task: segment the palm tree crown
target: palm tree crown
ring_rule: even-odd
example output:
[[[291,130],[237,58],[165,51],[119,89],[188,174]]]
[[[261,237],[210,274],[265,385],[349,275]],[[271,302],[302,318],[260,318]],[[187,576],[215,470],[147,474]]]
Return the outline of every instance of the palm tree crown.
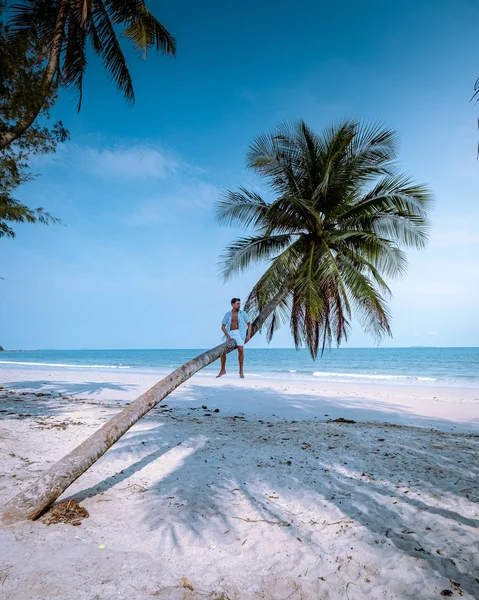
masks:
[[[252,291],[247,302],[249,309],[258,313],[279,290],[284,290],[284,298],[267,322],[267,336],[269,341],[281,321],[289,319],[296,346],[307,345],[314,359],[319,349],[347,339],[353,312],[366,330],[378,338],[391,334],[390,315],[386,301],[391,292],[383,277],[402,275],[406,266],[405,248],[423,248],[427,241],[427,209],[432,197],[426,186],[416,184],[395,169],[396,133],[377,125],[363,125],[355,121],[345,121],[316,134],[303,122],[280,125],[272,134],[258,137],[249,148],[247,166],[266,178],[276,198],[269,203],[256,193],[243,188],[227,192],[218,204],[217,217],[220,223],[245,226],[252,229],[251,235],[238,239],[227,248],[221,259],[222,273],[226,279],[259,261],[268,260],[269,266]]]
[[[121,92],[129,102],[134,102],[134,94],[132,82],[128,67],[115,30],[117,26],[123,26],[123,34],[144,56],[152,46],[164,53],[174,55],[176,51],[176,44],[174,39],[160,22],[149,11],[144,0],[25,0],[12,6],[11,30],[18,37],[35,38],[45,49],[46,55],[51,57],[58,50],[60,54],[56,67],[61,75],[60,80],[64,85],[76,87],[79,94],[79,109],[81,104],[83,76],[87,65],[86,49],[89,41],[96,54],[100,56],[106,69]]]

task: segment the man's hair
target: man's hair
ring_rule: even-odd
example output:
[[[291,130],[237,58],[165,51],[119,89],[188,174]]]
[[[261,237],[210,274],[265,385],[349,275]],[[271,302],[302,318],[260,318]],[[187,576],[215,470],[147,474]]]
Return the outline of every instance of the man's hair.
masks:
[[[231,301],[232,306],[235,302],[240,301],[240,298],[232,298]]]

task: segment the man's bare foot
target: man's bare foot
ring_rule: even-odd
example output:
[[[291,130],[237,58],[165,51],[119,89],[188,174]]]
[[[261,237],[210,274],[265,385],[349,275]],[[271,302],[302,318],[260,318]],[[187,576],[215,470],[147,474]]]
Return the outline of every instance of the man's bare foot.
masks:
[[[244,373],[242,372],[240,372],[239,375],[240,378],[244,378]]]
[[[220,371],[216,378],[219,378],[227,373],[226,372],[225,370],[220,370]]]

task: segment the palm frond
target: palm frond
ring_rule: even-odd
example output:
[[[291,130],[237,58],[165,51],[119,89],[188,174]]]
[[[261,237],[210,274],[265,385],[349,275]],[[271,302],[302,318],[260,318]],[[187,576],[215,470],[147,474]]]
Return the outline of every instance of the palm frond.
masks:
[[[364,330],[372,335],[378,341],[385,335],[391,335],[390,322],[390,313],[385,303],[383,296],[370,280],[358,270],[357,266],[344,255],[340,257],[341,269],[345,284],[348,290],[355,313],[363,326]]]
[[[267,178],[271,186],[278,194],[290,192],[294,190],[293,194],[298,194],[301,188],[295,167],[300,154],[294,142],[293,134],[288,124],[284,123],[278,127],[274,133],[261,135],[256,138],[250,146],[247,155],[247,166]]]
[[[271,314],[264,324],[266,340],[269,344],[271,342],[276,331],[280,329],[280,327],[289,321],[291,309],[291,295],[287,294],[281,301],[275,310]]]
[[[260,195],[241,187],[239,192],[227,191],[222,197],[216,208],[216,218],[217,222],[228,226],[237,225],[242,225],[246,228],[252,227],[259,227],[265,223],[265,216],[269,205],[262,199]]]
[[[403,214],[409,214],[426,218],[432,201],[432,196],[427,186],[413,183],[407,176],[400,175],[389,175],[380,179],[373,189],[356,200],[351,206],[347,207],[336,216],[339,222],[346,223],[351,219],[365,215],[378,213],[392,209],[399,211]]]
[[[105,0],[108,12],[115,24],[124,25],[125,29],[123,35],[133,43],[137,49],[141,51],[145,57],[150,48],[153,47],[161,51],[165,54],[176,55],[176,41],[160,22],[148,9],[144,0]]]
[[[78,93],[78,98],[77,110],[80,111],[82,102],[82,89],[83,79],[87,64],[86,52],[87,32],[83,22],[88,18],[88,11],[92,9],[87,0],[81,5],[71,10],[71,15],[65,43],[65,48],[63,65],[62,70],[62,79],[65,84],[76,88]]]
[[[53,34],[58,8],[58,0],[51,1],[47,0],[25,0],[21,3],[16,3],[11,5],[7,32],[12,42],[16,39],[18,40],[35,38],[41,45],[50,45]]]
[[[95,37],[96,43],[94,47],[97,53],[101,58],[107,71],[118,88],[129,103],[134,103],[135,98],[134,93],[133,86],[126,60],[116,35],[113,25],[106,10],[102,0],[94,0],[93,9],[93,18],[92,27],[95,31]]]
[[[246,301],[247,309],[257,313],[261,312],[264,306],[268,303],[277,295],[279,290],[285,290],[285,298],[292,290],[294,286],[294,274],[301,261],[304,252],[305,242],[303,238],[299,238],[290,245],[278,255],[270,261],[270,265],[252,289]],[[281,306],[277,310],[281,310]]]
[[[345,230],[334,234],[334,240],[342,242],[336,245],[341,252],[346,249],[360,257],[365,259],[380,271],[384,272],[387,276],[396,277],[404,275],[407,265],[407,261],[404,252],[391,240],[382,238],[373,232],[367,231]]]
[[[222,275],[225,280],[235,274],[243,271],[250,266],[264,260],[272,259],[271,258],[290,244],[292,240],[292,236],[288,235],[278,235],[274,236],[252,236],[238,239],[229,246],[226,249],[219,261]]]

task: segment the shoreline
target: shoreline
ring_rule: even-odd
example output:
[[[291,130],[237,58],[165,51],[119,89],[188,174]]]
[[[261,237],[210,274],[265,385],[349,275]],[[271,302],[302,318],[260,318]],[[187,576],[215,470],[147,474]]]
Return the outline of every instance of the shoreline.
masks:
[[[205,399],[211,399],[228,414],[234,413],[240,406],[243,413],[261,417],[324,420],[342,417],[365,422],[390,423],[400,425],[431,427],[442,431],[479,432],[479,389],[463,387],[446,387],[427,385],[407,385],[391,383],[335,382],[257,378],[247,377],[241,381],[231,369],[227,375],[219,379],[208,373],[197,374],[178,388],[165,400],[169,405],[179,407],[196,402],[203,403]],[[8,388],[47,392],[75,396],[82,395],[102,402],[113,400],[120,406],[132,401],[160,380],[162,376],[157,373],[143,373],[130,370],[72,370],[46,368],[38,369],[12,369],[0,368],[0,384]]]
[[[247,346],[246,367],[248,379],[273,380],[293,383],[297,381],[309,381],[325,383],[351,383],[384,384],[479,389],[479,375],[477,368],[479,357],[479,348],[347,348],[333,349],[317,361],[313,361],[306,349],[296,350],[292,349],[256,348]],[[160,378],[205,351],[200,349],[150,350],[146,349],[130,350],[41,350],[18,353],[7,352],[0,356],[0,379],[2,369],[49,370],[63,370],[74,373],[80,371],[130,372],[142,376],[150,375]],[[199,377],[216,375],[217,365],[210,365],[198,373]],[[227,364],[231,366],[236,362],[233,355]]]
[[[317,383],[325,385],[334,384],[360,384],[379,386],[387,386],[432,388],[465,389],[476,390],[479,396],[479,380],[461,379],[444,379],[421,376],[386,374],[381,375],[370,374],[328,372],[316,372],[302,371],[290,369],[281,371],[267,371],[260,373],[249,371],[247,365],[245,373],[247,379],[251,381],[268,381],[292,384],[297,383]],[[168,375],[181,365],[172,366],[168,368],[162,367],[148,367],[100,365],[40,363],[0,361],[0,380],[3,372],[17,371],[24,372],[54,372],[75,374],[76,373],[128,373],[132,376],[146,376],[155,378],[159,380]],[[195,376],[214,378],[218,368],[206,368],[198,372]],[[235,375],[234,370],[236,366],[229,363],[228,376]]]

